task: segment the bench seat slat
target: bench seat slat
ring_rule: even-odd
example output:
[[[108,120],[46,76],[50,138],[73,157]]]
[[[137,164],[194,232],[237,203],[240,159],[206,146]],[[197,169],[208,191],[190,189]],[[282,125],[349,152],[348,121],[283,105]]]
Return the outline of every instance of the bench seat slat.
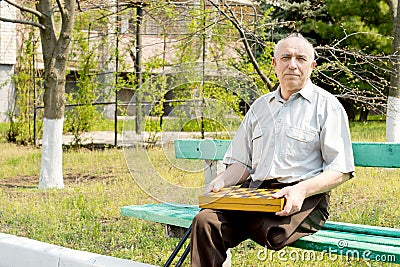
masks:
[[[196,206],[182,205],[171,204],[165,203],[160,203],[158,204],[151,204],[139,205],[125,206],[121,208],[121,214],[124,216],[128,216],[151,221],[187,228],[189,227],[191,223],[193,218],[200,210],[200,208]]]
[[[335,231],[344,232],[349,232],[369,235],[373,235],[391,237],[400,238],[400,229],[386,227],[382,227],[366,225],[354,224],[342,222],[335,222],[327,221],[324,225],[324,229]]]
[[[319,231],[313,235],[331,238],[335,238],[343,240],[348,240],[364,242],[375,244],[394,246],[400,247],[400,238],[395,238],[384,236],[370,235],[362,234],[351,232],[342,232],[327,230],[324,227],[323,230]]]

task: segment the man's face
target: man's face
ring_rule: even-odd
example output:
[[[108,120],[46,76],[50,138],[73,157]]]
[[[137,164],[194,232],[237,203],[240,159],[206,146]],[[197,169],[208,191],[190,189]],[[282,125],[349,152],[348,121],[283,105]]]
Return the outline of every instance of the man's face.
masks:
[[[292,94],[298,91],[305,86],[316,64],[316,62],[312,60],[312,54],[313,52],[310,46],[303,39],[296,37],[292,37],[283,41],[278,48],[277,53],[277,57],[272,60],[275,72],[279,80],[280,84],[282,97],[286,100]]]

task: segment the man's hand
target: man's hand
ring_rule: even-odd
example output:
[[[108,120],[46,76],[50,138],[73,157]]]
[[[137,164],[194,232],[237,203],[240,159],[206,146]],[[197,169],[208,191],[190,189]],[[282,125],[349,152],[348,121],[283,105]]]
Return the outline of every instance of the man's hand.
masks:
[[[214,192],[218,192],[219,191],[225,186],[225,181],[224,183],[223,179],[215,179],[207,185],[204,193],[208,193],[212,191]]]
[[[243,164],[238,163],[234,163],[230,165],[229,165],[226,170],[221,173],[208,184],[205,189],[205,193],[212,192],[210,191],[217,192],[222,188],[228,186],[239,184],[246,180],[249,175],[250,175],[246,168]]]
[[[272,197],[277,198],[285,197],[286,202],[283,210],[279,212],[274,213],[279,216],[287,216],[295,213],[300,211],[305,198],[306,198],[306,191],[300,186],[295,186],[290,186],[282,188],[281,190],[272,195]]]
[[[286,201],[284,208],[281,212],[277,212],[276,215],[281,216],[287,216],[300,211],[305,198],[309,197],[313,195],[329,191],[342,183],[346,181],[351,177],[350,173],[344,174],[340,172],[329,170],[323,172],[312,178],[302,181],[295,185],[282,188],[281,190],[271,196],[277,198],[284,197]]]

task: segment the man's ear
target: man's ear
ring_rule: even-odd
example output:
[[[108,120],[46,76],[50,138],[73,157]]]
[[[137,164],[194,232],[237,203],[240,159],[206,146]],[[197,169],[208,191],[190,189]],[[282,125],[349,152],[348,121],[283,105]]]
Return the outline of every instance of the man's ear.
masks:
[[[317,63],[315,62],[317,61],[312,61],[311,66],[312,69],[314,69]]]
[[[274,57],[272,59],[272,64],[274,68],[276,65],[276,61]]]

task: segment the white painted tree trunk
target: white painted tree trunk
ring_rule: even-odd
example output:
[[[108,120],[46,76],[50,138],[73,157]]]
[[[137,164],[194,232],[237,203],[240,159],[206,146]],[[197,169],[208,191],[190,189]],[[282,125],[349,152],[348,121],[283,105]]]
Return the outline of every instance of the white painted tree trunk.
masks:
[[[389,96],[388,99],[387,108],[386,129],[386,141],[389,142],[400,142],[400,98]]]
[[[50,119],[44,118],[43,132],[42,147],[42,155],[40,176],[39,183],[39,188],[64,188],[62,169],[62,141],[63,123],[63,119]]]
[[[387,104],[386,119],[386,142],[400,142],[400,75],[400,13],[400,9],[399,0],[388,0],[391,9],[393,25],[394,30],[393,33],[393,38],[392,47],[394,59],[393,62],[393,73],[391,77],[390,83],[388,100]]]

